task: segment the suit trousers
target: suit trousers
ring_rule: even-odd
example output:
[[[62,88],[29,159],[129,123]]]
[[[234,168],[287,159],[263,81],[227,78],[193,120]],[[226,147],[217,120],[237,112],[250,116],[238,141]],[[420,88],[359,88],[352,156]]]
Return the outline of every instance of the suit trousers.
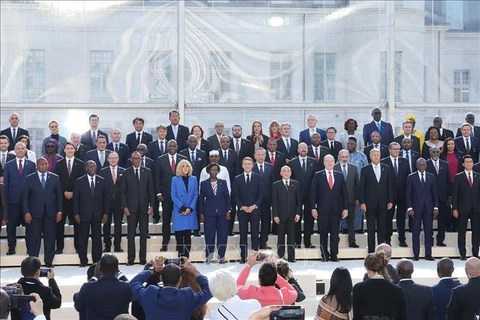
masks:
[[[63,197],[63,205],[62,220],[56,224],[56,232],[55,236],[56,240],[56,250],[64,250],[64,238],[65,226],[67,215],[69,220],[69,221],[73,223],[74,235],[74,246],[76,250],[78,250],[79,234],[79,225],[75,222],[73,212],[73,200],[71,199],[69,200]]]
[[[355,226],[355,204],[349,204],[348,207],[348,215],[346,219],[347,223],[348,237],[349,244],[353,244],[356,243]]]
[[[101,258],[102,253],[101,234],[101,221],[93,221],[95,220],[83,221],[81,220],[79,227],[79,258],[81,264],[87,264],[88,262],[87,253],[89,233],[91,228],[92,248],[92,257],[93,263],[98,262]]]
[[[472,213],[460,212],[458,218],[458,238],[457,240],[459,252],[462,257],[466,256],[466,234],[467,228],[468,220],[469,218],[471,222],[472,236],[472,255],[478,257],[479,252],[480,236],[480,214],[476,213]]]
[[[17,240],[16,236],[17,226],[24,222],[24,218],[22,212],[22,207],[20,203],[16,204],[12,203],[9,203],[8,208],[8,214],[7,233],[8,249],[14,251],[16,246]],[[26,240],[27,247],[28,249],[28,240]]]
[[[154,210],[152,218],[155,219],[160,219],[159,204],[160,204],[157,198],[155,198],[155,205],[153,206],[153,210]]]
[[[45,265],[52,265],[55,254],[55,235],[56,225],[55,218],[47,215],[46,213],[43,213],[41,217],[33,217],[31,224],[26,224],[26,228],[27,248],[29,256],[33,256],[38,257],[40,251],[42,236],[43,234],[44,252],[44,257]]]
[[[231,198],[231,210],[229,224],[229,228],[228,233],[229,235],[233,234],[233,230],[235,222],[235,218],[237,214],[237,207],[233,198],[233,195]]]
[[[451,215],[451,211],[446,202],[439,202],[439,213],[437,217],[437,231],[436,242],[439,243],[443,243],[445,239],[446,226],[447,220],[447,215]]]
[[[113,220],[114,226],[114,248],[117,249],[121,247],[122,231],[122,225],[123,213],[121,207],[120,199],[116,200],[110,200],[110,203],[107,222],[103,226],[103,231],[104,243],[106,248],[111,248],[112,243],[111,236],[111,226]]]
[[[424,234],[425,240],[425,256],[432,256],[433,234],[433,212],[427,212],[425,208],[420,212],[414,211],[414,214],[412,226],[412,247],[414,256],[418,257],[420,249],[420,235],[422,223],[423,223]]]
[[[392,209],[388,210],[387,211],[386,235],[385,242],[390,243],[393,232],[393,220],[396,211],[396,221],[399,240],[401,242],[405,242],[406,239],[405,234],[405,225],[406,207],[406,203],[404,199],[400,199],[397,203],[393,205]]]
[[[308,197],[302,201],[302,207],[300,220],[296,223],[295,228],[295,241],[297,245],[301,245],[301,240],[302,234],[301,230],[302,222],[303,217],[303,222],[304,238],[303,242],[306,247],[311,245],[311,236],[313,232],[314,220],[311,211],[310,201]]]
[[[216,241],[217,252],[219,259],[224,259],[227,246],[228,236],[229,220],[226,219],[225,215],[209,216],[205,215],[204,225],[205,247],[206,258],[213,254],[215,249],[215,243]]]
[[[370,208],[367,206],[366,216],[367,220],[367,233],[368,253],[373,253],[376,247],[375,242],[375,230],[377,233],[377,240],[379,244],[385,242],[387,212],[387,208],[381,208],[378,206],[375,208]]]
[[[272,221],[271,205],[267,203],[263,200],[260,207],[261,213],[261,226],[260,243],[260,247],[264,247],[267,245],[268,239],[270,232]]]
[[[250,213],[247,213],[241,210],[238,211],[238,216],[240,232],[240,242],[241,256],[241,260],[246,260],[247,254],[247,245],[248,227],[250,223],[251,245],[252,250],[258,250],[259,244],[259,233],[260,213],[258,209]]]
[[[192,235],[191,230],[184,230],[180,231],[175,231],[176,246],[178,253],[178,257],[185,257],[189,258],[189,254],[191,250],[191,237]]]
[[[287,236],[287,248],[288,260],[295,260],[295,221],[290,218],[285,221],[281,221],[277,226],[277,253],[279,258],[283,258],[285,253],[285,232]]]
[[[163,218],[162,223],[162,245],[168,245],[169,241],[170,241],[171,231],[171,224],[173,207],[173,203],[170,197],[165,197],[162,203],[162,214]]]
[[[139,261],[146,261],[147,243],[148,225],[149,215],[138,208],[137,207],[136,211],[131,212],[130,216],[127,217],[127,225],[128,233],[127,237],[128,241],[128,262],[134,262],[136,254],[135,239],[137,224],[139,227],[140,238]]]
[[[330,214],[319,214],[318,220],[318,224],[320,235],[320,244],[322,256],[327,259],[330,256],[336,257],[338,254],[339,232],[339,228],[341,219],[341,215],[337,213],[337,214],[332,213]],[[330,233],[330,252],[329,254],[328,247],[328,233]]]

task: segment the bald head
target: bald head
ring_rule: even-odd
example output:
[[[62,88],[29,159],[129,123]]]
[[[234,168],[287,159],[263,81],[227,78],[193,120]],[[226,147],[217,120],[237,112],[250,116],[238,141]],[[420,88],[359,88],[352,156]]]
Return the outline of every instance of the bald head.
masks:
[[[400,279],[411,278],[412,275],[414,271],[414,266],[412,262],[410,260],[406,259],[403,259],[399,261],[397,265],[397,273]]]
[[[437,273],[440,278],[445,277],[452,277],[452,276],[454,269],[454,264],[452,260],[448,258],[442,258],[437,264]]]
[[[475,257],[472,257],[468,259],[465,265],[465,267],[466,273],[468,278],[471,278],[480,277],[480,259]]]
[[[392,250],[391,246],[385,243],[381,243],[383,244],[380,244],[376,247],[375,252],[384,251],[386,257],[388,261],[390,261],[392,256]]]

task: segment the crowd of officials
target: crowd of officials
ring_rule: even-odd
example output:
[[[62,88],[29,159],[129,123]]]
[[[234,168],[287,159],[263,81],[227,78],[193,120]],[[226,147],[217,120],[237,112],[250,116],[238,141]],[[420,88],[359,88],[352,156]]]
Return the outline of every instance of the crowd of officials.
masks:
[[[110,136],[99,128],[99,117],[92,114],[89,118],[90,129],[83,134],[73,133],[68,140],[60,134],[58,121],[49,121],[50,135],[43,140],[42,155],[37,157],[30,149],[28,131],[20,127],[18,113],[10,114],[10,126],[0,132],[2,224],[7,226],[8,255],[15,255],[17,226],[25,224],[27,252],[31,256],[38,256],[42,237],[45,248],[45,266],[52,267],[55,254],[62,254],[64,247],[64,228],[66,221],[74,226],[74,243],[82,267],[88,265],[87,246],[91,234],[93,262],[99,262],[103,252],[122,252],[122,224],[126,218],[128,229],[128,265],[133,265],[138,251],[140,264],[146,264],[148,230],[150,215],[155,224],[162,220],[162,243],[158,245],[161,251],[167,251],[172,232],[175,237],[179,256],[190,257],[192,235],[197,236],[203,222],[205,238],[205,262],[212,262],[216,250],[219,263],[224,263],[229,234],[233,235],[235,219],[239,222],[241,263],[247,263],[249,228],[252,250],[270,249],[267,244],[270,233],[278,234],[277,255],[295,263],[295,248],[315,249],[311,239],[316,220],[320,237],[320,249],[323,261],[338,261],[338,232],[348,233],[349,246],[356,249],[356,232],[363,232],[363,216],[366,212],[368,243],[368,252],[373,253],[377,243],[391,243],[395,216],[400,247],[408,247],[405,232],[407,222],[412,233],[412,248],[414,261],[419,259],[422,224],[425,236],[425,259],[432,260],[432,245],[445,246],[445,232],[457,231],[459,256],[466,261],[466,231],[470,219],[472,255],[478,258],[480,238],[480,166],[478,162],[480,146],[480,127],[474,124],[475,118],[472,113],[465,114],[465,122],[456,133],[443,127],[441,116],[434,117],[433,123],[424,134],[415,128],[415,117],[409,114],[402,125],[402,130],[396,137],[390,123],[381,120],[382,114],[378,107],[371,111],[372,121],[364,125],[361,133],[356,119],[348,118],[344,124],[344,132],[337,134],[337,128],[319,129],[314,114],[307,117],[308,128],[300,132],[299,140],[291,137],[291,124],[272,121],[264,134],[262,122],[256,121],[251,126],[251,134],[244,138],[241,125],[233,125],[230,137],[226,135],[221,121],[215,123],[213,136],[205,137],[203,129],[197,124],[190,128],[180,124],[180,114],[174,110],[169,113],[169,126],[157,126],[155,138],[144,130],[144,118],[133,118],[134,131],[128,134],[123,143],[121,130],[113,129]],[[140,232],[139,251],[134,247],[137,226]],[[433,236],[433,219],[438,220],[436,240]]]

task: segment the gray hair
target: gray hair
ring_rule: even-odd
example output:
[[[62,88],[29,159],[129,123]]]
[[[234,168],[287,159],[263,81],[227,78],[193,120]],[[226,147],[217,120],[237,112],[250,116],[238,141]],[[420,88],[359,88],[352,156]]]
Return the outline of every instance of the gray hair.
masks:
[[[216,270],[213,274],[209,276],[208,282],[210,290],[213,296],[214,297],[221,301],[225,301],[233,297],[237,294],[237,288],[235,279],[233,274],[229,271],[220,269],[221,270]]]

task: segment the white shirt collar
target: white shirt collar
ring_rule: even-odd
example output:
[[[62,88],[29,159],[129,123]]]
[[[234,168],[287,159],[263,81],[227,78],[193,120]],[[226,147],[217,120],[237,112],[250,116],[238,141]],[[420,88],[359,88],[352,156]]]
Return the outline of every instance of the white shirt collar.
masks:
[[[290,185],[290,179],[286,180],[282,178],[282,179],[284,186],[286,182],[287,183]]]
[[[417,173],[420,179],[422,177],[422,173],[418,170]],[[426,179],[427,174],[425,173],[427,173],[426,170],[423,174],[424,179]]]
[[[397,159],[397,163],[398,161],[398,156],[397,158],[392,157],[391,155],[390,158],[393,164],[394,162],[394,160]]]
[[[469,171],[465,170],[464,169],[465,174],[467,174],[468,176]],[[473,176],[473,170],[472,170],[469,172],[472,173]]]
[[[143,130],[141,131],[136,131],[135,129],[135,133],[138,137],[139,132],[142,136],[143,134]]]
[[[16,157],[17,164],[19,160],[22,160],[24,163],[24,159],[25,160],[27,159],[25,157],[21,158]]]
[[[65,157],[65,158],[68,164],[69,159],[70,160],[73,162],[75,158],[76,157],[70,157],[72,158]]]
[[[176,152],[175,154],[171,155],[172,154],[168,154],[170,159],[173,157],[174,158],[176,158],[177,154]]]
[[[111,166],[109,166],[111,170],[117,170],[118,169],[118,165],[114,167],[110,165]]]
[[[37,170],[37,174],[40,180],[42,175],[43,174],[45,179],[47,178],[48,172],[48,171],[44,173],[42,173],[41,172]]]

